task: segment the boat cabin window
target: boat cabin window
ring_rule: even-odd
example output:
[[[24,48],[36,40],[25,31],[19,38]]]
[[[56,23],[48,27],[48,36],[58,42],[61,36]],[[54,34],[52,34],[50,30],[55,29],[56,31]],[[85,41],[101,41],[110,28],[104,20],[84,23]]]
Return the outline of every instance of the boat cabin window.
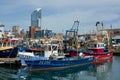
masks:
[[[104,44],[98,44],[98,47],[104,47]]]
[[[2,43],[0,41],[0,47],[2,47]]]
[[[94,47],[97,47],[96,43],[95,45],[94,43]]]
[[[102,47],[104,47],[104,44],[102,44]]]
[[[88,47],[91,48],[103,48],[104,47],[104,43],[91,43],[93,44],[89,44]]]
[[[88,46],[92,48],[94,48],[98,46],[95,44],[89,44]]]
[[[99,47],[100,47],[99,43],[98,46]]]
[[[7,46],[6,45],[6,43],[3,43],[3,47]]]
[[[49,51],[51,51],[51,46],[48,46]]]
[[[52,46],[53,51],[54,50],[57,50],[57,46]]]
[[[13,44],[9,42],[8,45],[9,46],[11,46]]]
[[[42,57],[43,55],[44,57],[44,52],[34,52],[34,55],[37,55]]]

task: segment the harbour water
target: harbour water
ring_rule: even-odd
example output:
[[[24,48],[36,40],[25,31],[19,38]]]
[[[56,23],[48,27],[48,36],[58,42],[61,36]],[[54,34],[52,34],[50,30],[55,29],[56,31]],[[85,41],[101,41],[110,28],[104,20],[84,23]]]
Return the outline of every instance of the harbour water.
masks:
[[[8,68],[2,67],[0,67],[0,80],[120,80],[120,56],[114,56],[113,59],[103,63],[97,64],[91,64],[83,66],[75,67],[76,68],[71,68],[63,70],[46,71],[42,71],[30,72],[29,69],[25,68],[24,69],[16,68],[14,69],[9,66],[6,67]]]

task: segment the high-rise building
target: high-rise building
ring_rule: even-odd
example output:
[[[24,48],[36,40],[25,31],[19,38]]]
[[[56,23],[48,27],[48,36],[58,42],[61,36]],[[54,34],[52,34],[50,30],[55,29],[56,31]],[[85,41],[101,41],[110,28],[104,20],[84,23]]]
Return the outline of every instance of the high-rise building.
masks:
[[[38,8],[32,12],[31,17],[31,26],[34,26],[41,29],[41,8]]]

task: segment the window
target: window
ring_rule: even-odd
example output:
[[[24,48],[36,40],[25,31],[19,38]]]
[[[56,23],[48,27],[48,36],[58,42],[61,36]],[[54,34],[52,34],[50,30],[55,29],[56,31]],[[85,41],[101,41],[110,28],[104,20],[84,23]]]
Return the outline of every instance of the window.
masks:
[[[54,50],[57,50],[57,46],[52,46],[53,51]]]

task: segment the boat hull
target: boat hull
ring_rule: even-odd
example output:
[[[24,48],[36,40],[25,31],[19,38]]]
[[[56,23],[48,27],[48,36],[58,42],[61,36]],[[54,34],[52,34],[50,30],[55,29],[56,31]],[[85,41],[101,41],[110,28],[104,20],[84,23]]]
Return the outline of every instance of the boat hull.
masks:
[[[97,59],[108,59],[113,57],[113,52],[96,52],[92,53],[88,52],[84,52],[81,50],[74,50],[70,49],[69,52],[70,56],[78,56],[80,52],[81,54],[81,51],[84,55],[85,56],[94,56],[96,60]]]
[[[94,58],[94,63],[103,62],[105,62],[113,57],[113,52],[98,52],[100,53],[96,52],[92,53],[88,52],[83,52],[80,50],[70,50],[69,52],[70,56],[78,56],[81,52],[85,55],[83,56],[94,56],[95,60]]]
[[[42,70],[57,69],[63,69],[71,67],[76,67],[77,66],[89,64],[93,62],[94,61],[94,57],[90,56],[89,57],[81,58],[79,57],[75,59],[73,58],[66,58],[58,60],[49,59],[47,60],[43,60],[45,59],[41,60],[41,59],[36,57],[35,59],[35,57],[33,58],[34,57],[27,59],[29,58],[26,59],[22,57],[20,57],[21,61],[21,64],[25,64],[32,70]]]
[[[15,58],[16,57],[18,52],[18,48],[16,47],[12,48],[3,50],[0,50],[0,58]]]
[[[93,53],[94,54],[89,53],[85,53],[84,56],[94,56],[95,58],[95,60],[108,59],[112,58],[113,57],[113,53],[112,52],[109,52],[105,53],[99,53],[101,54],[95,53],[97,54]]]

